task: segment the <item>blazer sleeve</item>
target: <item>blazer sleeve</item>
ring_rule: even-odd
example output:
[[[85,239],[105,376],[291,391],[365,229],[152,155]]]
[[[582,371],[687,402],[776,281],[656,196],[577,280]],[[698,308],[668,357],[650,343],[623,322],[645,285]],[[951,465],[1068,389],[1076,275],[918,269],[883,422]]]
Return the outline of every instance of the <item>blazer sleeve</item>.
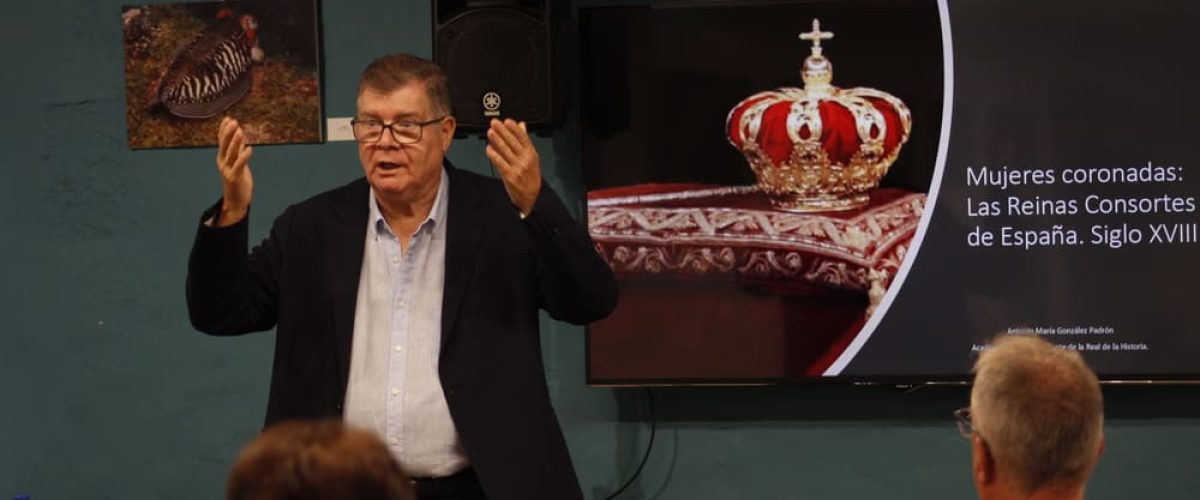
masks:
[[[523,222],[534,243],[536,255],[536,276],[539,305],[557,320],[580,325],[601,319],[609,315],[616,306],[618,291],[616,282],[611,269],[598,253],[585,225],[575,220],[566,209],[559,196],[544,183],[532,210]]]
[[[279,271],[282,259],[280,234],[289,224],[291,208],[276,220],[270,234],[262,244],[247,254],[249,215],[236,224],[222,228],[208,226],[203,223],[216,215],[221,206],[219,202],[203,214],[189,258],[186,285],[186,299],[191,323],[195,329],[213,335],[237,335],[270,329],[275,326]]]

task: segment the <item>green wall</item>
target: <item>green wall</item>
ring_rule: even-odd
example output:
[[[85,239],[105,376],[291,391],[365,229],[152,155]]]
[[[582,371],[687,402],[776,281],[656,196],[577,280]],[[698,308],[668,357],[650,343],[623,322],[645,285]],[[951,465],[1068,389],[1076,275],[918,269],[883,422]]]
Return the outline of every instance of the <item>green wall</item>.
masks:
[[[260,427],[271,360],[271,334],[215,339],[190,330],[182,297],[186,259],[198,214],[219,195],[212,149],[131,152],[126,148],[119,6],[123,2],[96,0],[6,3],[0,21],[0,97],[9,116],[0,126],[3,145],[0,232],[0,499],[27,492],[35,499],[218,499],[233,455]],[[968,444],[956,434],[949,412],[967,402],[964,388],[930,388],[911,392],[841,384],[782,387],[656,389],[653,394],[659,422],[654,450],[643,474],[622,499],[971,498]],[[1200,475],[1195,464],[1200,444],[1200,389],[1189,387],[1109,387],[1108,451],[1092,482],[1091,498],[1200,498]],[[602,499],[634,471],[648,438],[646,393],[641,390],[584,387],[582,330],[545,320],[545,348],[552,391],[587,497]],[[356,74],[375,55],[401,50],[430,55],[429,2],[413,0],[326,0],[322,6],[327,116],[351,115]],[[253,163],[257,189],[251,230],[258,236],[286,205],[359,175],[353,144],[257,147]],[[552,138],[538,139],[548,183],[577,205],[580,201],[578,127],[573,122]],[[456,143],[451,158],[469,169],[488,171],[477,138]]]

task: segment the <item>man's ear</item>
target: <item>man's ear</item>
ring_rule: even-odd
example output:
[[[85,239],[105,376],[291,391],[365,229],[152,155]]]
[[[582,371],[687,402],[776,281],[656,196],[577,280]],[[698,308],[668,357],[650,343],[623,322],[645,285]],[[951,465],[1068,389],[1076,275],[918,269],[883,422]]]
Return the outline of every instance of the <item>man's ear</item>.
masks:
[[[1106,443],[1105,439],[1102,435],[1100,441],[1100,443],[1097,452],[1097,457],[1096,455],[1097,460],[1102,456],[1105,450]]]
[[[995,460],[990,451],[988,444],[979,435],[973,435],[972,440],[973,476],[977,485],[988,485],[996,480]]]
[[[443,154],[448,151],[453,140],[457,125],[456,119],[453,115],[449,115],[440,125],[443,133],[442,138],[443,142],[442,146]]]

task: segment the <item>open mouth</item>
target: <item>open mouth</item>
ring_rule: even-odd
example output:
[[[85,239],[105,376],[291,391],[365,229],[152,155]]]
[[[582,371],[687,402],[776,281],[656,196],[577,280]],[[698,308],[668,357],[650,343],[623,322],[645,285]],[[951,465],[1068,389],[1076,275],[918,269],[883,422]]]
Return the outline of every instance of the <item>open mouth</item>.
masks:
[[[384,170],[393,170],[401,168],[402,166],[401,164],[392,162],[381,162],[377,163],[377,168]]]

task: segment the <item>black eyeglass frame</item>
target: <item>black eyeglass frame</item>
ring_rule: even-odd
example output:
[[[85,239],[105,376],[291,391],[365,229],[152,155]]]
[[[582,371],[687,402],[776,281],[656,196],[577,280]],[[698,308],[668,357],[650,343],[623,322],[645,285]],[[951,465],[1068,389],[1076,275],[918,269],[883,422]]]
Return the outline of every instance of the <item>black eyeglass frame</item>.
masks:
[[[964,407],[956,410],[953,413],[958,431],[963,437],[969,438],[973,437],[977,433],[974,427],[970,407]]]
[[[415,144],[420,142],[423,138],[423,132],[425,127],[443,121],[451,115],[446,114],[439,117],[424,121],[409,121],[405,120],[393,122],[385,122],[373,119],[363,119],[355,118],[351,120],[351,124],[352,132],[357,142],[371,144],[378,143],[382,138],[384,134],[384,130],[388,130],[396,142],[400,144]],[[368,140],[361,138],[358,129],[359,124],[368,125],[377,125],[379,128],[379,135],[373,140]],[[415,140],[405,140],[406,136],[399,134],[396,129],[395,126],[412,127],[416,127],[417,131]]]

